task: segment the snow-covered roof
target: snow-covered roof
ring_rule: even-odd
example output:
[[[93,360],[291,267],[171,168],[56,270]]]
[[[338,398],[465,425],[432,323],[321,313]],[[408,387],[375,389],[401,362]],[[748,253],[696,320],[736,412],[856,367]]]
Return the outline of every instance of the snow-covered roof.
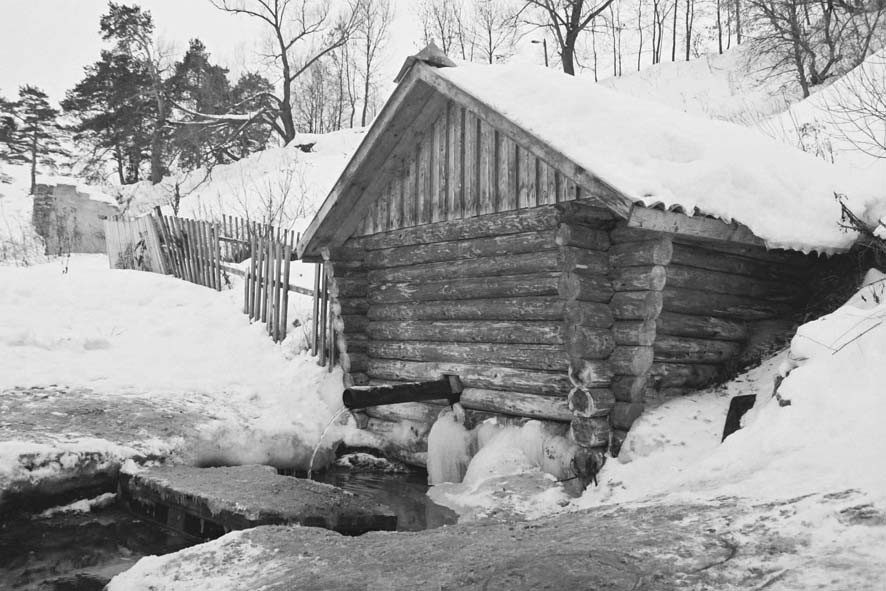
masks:
[[[877,197],[886,197],[886,179],[862,179],[845,170],[737,125],[693,116],[656,103],[641,100],[607,89],[587,78],[567,76],[552,69],[530,66],[468,64],[434,70],[438,74],[605,181],[634,202],[703,214],[745,224],[771,248],[828,251],[848,248],[856,237],[839,228],[840,209],[834,194],[845,194],[860,212]]]

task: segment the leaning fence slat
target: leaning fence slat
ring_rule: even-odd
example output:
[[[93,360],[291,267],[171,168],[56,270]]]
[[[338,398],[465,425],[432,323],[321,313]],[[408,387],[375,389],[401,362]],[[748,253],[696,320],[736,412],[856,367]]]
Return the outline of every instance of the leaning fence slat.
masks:
[[[274,340],[278,342],[282,340],[280,327],[282,294],[288,290],[288,282],[282,281],[283,267],[283,245],[279,242],[276,246],[275,278],[277,283],[274,292]]]
[[[312,300],[311,335],[311,355],[316,356],[318,352],[318,342],[319,336],[318,325],[320,286],[320,280],[321,264],[316,262],[315,267],[314,286]]]
[[[280,330],[280,341],[285,340],[287,335],[288,321],[288,296],[289,290],[288,288],[290,276],[291,258],[292,247],[288,244],[284,246],[283,253],[284,257],[283,264],[283,279],[281,307]]]
[[[261,302],[261,290],[263,283],[263,260],[264,250],[262,249],[259,237],[256,234],[253,241],[253,257],[257,258],[256,265],[256,272],[254,280],[253,293],[252,320],[258,320],[260,316]]]

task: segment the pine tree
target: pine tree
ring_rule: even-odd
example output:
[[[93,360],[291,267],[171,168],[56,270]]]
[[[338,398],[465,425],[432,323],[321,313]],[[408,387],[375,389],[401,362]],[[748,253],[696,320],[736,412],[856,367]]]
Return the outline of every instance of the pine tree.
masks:
[[[25,163],[30,165],[31,194],[35,191],[38,165],[51,166],[55,164],[56,157],[65,153],[58,140],[63,133],[57,119],[60,112],[49,104],[47,93],[34,86],[26,85],[19,88],[18,99],[14,102],[3,100],[0,108],[3,112],[0,134],[4,147],[0,155],[6,161],[12,163]]]
[[[85,69],[85,77],[72,89],[68,91],[61,108],[80,119],[75,128],[75,139],[91,141],[95,149],[88,168],[95,173],[99,172],[109,157],[115,162],[119,183],[124,184],[138,182],[140,178],[140,167],[150,156],[152,125],[156,118],[155,103],[150,95],[151,78],[144,65],[126,54],[103,51],[100,60]]]

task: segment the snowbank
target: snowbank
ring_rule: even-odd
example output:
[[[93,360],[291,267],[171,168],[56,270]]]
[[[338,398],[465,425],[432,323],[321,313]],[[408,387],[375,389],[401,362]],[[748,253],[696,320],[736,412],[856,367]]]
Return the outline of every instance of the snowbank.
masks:
[[[198,219],[217,220],[224,214],[259,221],[269,222],[299,232],[307,225],[319,205],[326,196],[364,135],[364,128],[342,130],[325,135],[301,134],[288,147],[270,148],[233,163],[166,178],[156,186],[146,181],[121,188],[121,200],[127,204],[128,214],[139,215],[160,204],[166,213],[170,213],[176,182],[182,197],[179,212],[180,216]],[[310,153],[300,150],[297,146],[312,144]]]
[[[567,76],[547,68],[529,67],[468,65],[438,70],[439,74],[545,141],[634,200],[648,206],[660,205],[742,222],[772,247],[825,251],[847,248],[856,236],[839,229],[839,207],[834,198],[835,192],[847,195],[854,210],[863,211],[877,198],[882,199],[886,178],[860,179],[839,168],[736,125],[700,118],[604,88],[591,80]]]
[[[761,57],[753,54],[753,41],[727,49],[723,54],[711,53],[689,61],[663,62],[646,67],[639,71],[600,80],[601,85],[638,98],[658,102],[691,114],[747,125],[784,111],[788,105],[801,97],[799,85],[789,75],[777,76],[761,63]]]
[[[589,488],[577,506],[657,498],[675,501],[736,497],[764,501],[854,489],[869,498],[876,506],[886,510],[886,472],[880,468],[886,447],[882,434],[882,420],[886,413],[886,399],[882,396],[886,356],[886,285],[881,274],[837,311],[800,327],[789,351],[729,384],[727,390],[711,391],[673,401],[642,416],[628,435],[621,458],[606,465],[600,489]],[[745,426],[718,444],[729,399],[737,394],[757,394],[757,404],[744,419]],[[775,398],[772,393],[777,375],[787,373]]]
[[[240,289],[218,292],[169,277],[150,273],[108,269],[105,256],[79,256],[29,268],[0,267],[0,390],[57,384],[87,388],[111,400],[139,399],[162,405],[162,400],[205,418],[184,434],[197,445],[183,452],[190,461],[203,464],[265,463],[280,466],[305,468],[322,429],[341,405],[341,374],[318,367],[314,359],[301,353],[304,348],[304,328],[293,328],[281,346],[273,343],[260,324],[250,325],[242,310]],[[0,449],[0,473],[18,470],[18,457],[32,448],[22,442]],[[103,454],[116,460],[144,451],[134,444],[123,451]],[[72,442],[62,437],[49,445],[61,453]],[[310,298],[291,297],[297,318],[298,306],[310,306]],[[183,434],[172,431],[169,439]]]

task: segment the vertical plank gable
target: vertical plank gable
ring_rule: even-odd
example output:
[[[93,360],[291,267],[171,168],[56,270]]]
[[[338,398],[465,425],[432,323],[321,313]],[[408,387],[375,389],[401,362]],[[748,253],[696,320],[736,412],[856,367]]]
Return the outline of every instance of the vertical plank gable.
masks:
[[[463,164],[463,190],[464,218],[471,217],[479,215],[480,171],[480,123],[474,113],[464,110],[464,140],[463,147],[464,153]]]
[[[464,142],[464,109],[450,102],[447,129],[448,182],[446,196],[447,203],[446,210],[446,220],[460,219],[464,218],[464,209],[462,199],[463,175],[465,153],[463,148]]]

